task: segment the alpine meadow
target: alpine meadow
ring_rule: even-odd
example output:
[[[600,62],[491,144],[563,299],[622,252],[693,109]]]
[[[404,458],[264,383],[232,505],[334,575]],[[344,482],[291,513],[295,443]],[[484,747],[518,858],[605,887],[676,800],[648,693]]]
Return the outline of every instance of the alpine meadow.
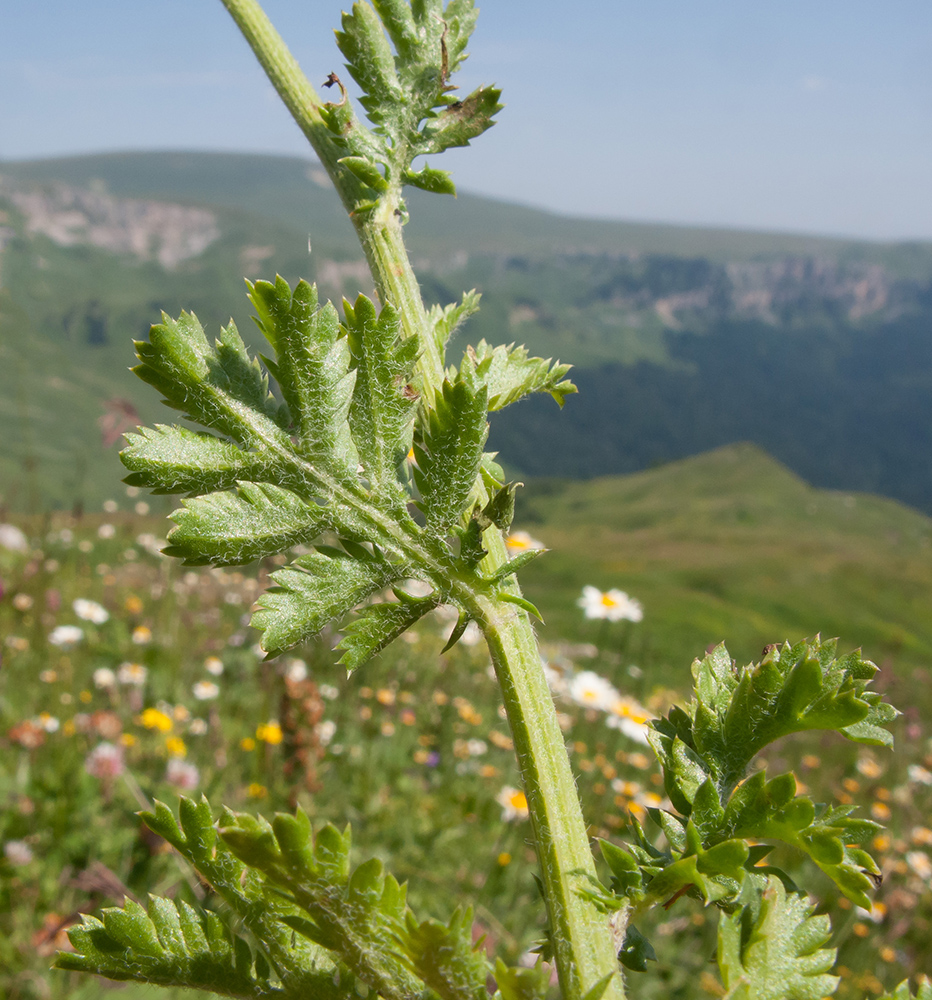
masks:
[[[604,1000],[718,997],[734,1000],[931,1000],[932,926],[932,463],[932,247],[573,220],[458,194],[440,154],[481,140],[504,107],[494,85],[463,94],[455,84],[479,13],[469,0],[356,0],[335,35],[349,78],[331,72],[318,92],[256,0],[221,0],[315,155],[313,160],[205,154],[131,154],[0,164],[0,315],[3,393],[0,504],[0,984],[10,1000],[216,996],[294,1000]],[[135,367],[125,373],[126,332],[137,332]]]

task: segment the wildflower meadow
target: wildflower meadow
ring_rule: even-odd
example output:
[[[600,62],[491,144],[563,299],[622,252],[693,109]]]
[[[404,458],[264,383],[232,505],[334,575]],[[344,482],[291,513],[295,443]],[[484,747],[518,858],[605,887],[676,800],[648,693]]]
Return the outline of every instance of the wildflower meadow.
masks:
[[[426,307],[403,241],[404,186],[455,195],[451,175],[422,161],[480,137],[502,108],[496,86],[452,96],[478,12],[469,0],[357,0],[335,36],[369,121],[364,124],[335,72],[325,80],[335,99],[321,99],[255,0],[223,2],[329,175],[357,232],[376,291],[335,307],[307,280],[247,281],[248,296],[270,355],[254,357],[232,321],[211,339],[192,312],[163,317],[136,346],[136,374],[188,421],[127,432],[125,498],[106,500],[102,513],[6,518],[0,528],[0,797],[0,974],[5,995],[16,1000],[100,997],[105,976],[132,998],[154,986],[280,1000],[551,1000],[721,996],[729,1000],[816,1000],[833,993],[912,1000],[909,983],[932,959],[932,745],[927,734],[928,691],[914,691],[905,714],[895,708],[890,673],[827,635],[771,642],[746,666],[720,640],[698,650],[633,640],[665,627],[620,564],[563,601],[564,636],[538,631],[544,616],[518,580],[549,546],[522,526],[518,488],[486,445],[494,412],[535,393],[561,406],[575,391],[567,364],[481,340],[458,356],[454,330],[480,306],[475,290],[446,306]],[[171,533],[153,510],[160,494],[178,494]],[[916,1000],[932,1000],[932,983],[920,980]]]
[[[210,907],[219,903],[169,847],[134,816],[154,802],[200,795],[266,816],[301,805],[315,823],[352,821],[356,849],[382,857],[407,884],[413,905],[438,914],[435,885],[452,883],[475,908],[475,930],[516,962],[530,962],[543,932],[524,793],[486,649],[468,638],[441,654],[455,620],[442,607],[375,662],[349,677],[333,661],[334,632],[289,654],[267,661],[248,622],[250,610],[277,557],[252,570],[188,569],[161,553],[163,522],[134,514],[130,496],[120,510],[75,520],[64,516],[0,526],[2,671],[0,675],[0,792],[3,796],[0,929],[0,992],[8,998],[97,997],[105,987],[69,973],[48,970],[55,951],[70,948],[66,932],[83,914],[155,892]],[[883,882],[869,912],[830,892],[843,978],[841,995],[875,993],[927,967],[932,953],[932,745],[917,725],[902,723],[897,753],[796,739],[784,751],[801,762],[801,781],[817,796],[867,801],[870,815],[885,827],[872,844],[882,859]],[[619,662],[613,635],[607,652],[585,640],[544,646],[544,663],[592,835],[610,838],[669,801],[647,740],[645,722],[663,713],[679,694],[651,680],[651,664]],[[700,904],[684,898],[658,930],[658,979],[643,980],[649,994],[701,995],[712,980],[706,968],[715,922]],[[596,624],[650,629],[650,610],[619,589],[586,588],[577,606],[581,632]]]

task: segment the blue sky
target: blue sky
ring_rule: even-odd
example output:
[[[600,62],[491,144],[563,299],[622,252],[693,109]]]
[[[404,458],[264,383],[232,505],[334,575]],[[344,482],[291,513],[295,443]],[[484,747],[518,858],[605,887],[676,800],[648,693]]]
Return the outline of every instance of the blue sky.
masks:
[[[690,0],[582,0],[578,2],[485,0],[461,82],[465,89],[482,82],[502,85],[507,106],[498,125],[469,148],[443,156],[462,188],[570,214],[900,239],[932,239],[932,5],[926,0]],[[284,112],[218,0],[45,0],[23,5],[6,0],[0,39],[0,160],[124,149],[219,149],[304,154],[304,140]],[[330,31],[338,24],[340,5],[329,0],[267,0],[266,8],[315,85],[342,65]]]

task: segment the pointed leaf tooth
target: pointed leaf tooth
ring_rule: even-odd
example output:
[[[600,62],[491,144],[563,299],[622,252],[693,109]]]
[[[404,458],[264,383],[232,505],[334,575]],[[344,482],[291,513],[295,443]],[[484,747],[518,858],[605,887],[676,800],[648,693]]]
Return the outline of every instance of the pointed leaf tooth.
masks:
[[[351,671],[357,669],[406,631],[423,616],[438,606],[441,599],[435,595],[424,599],[374,604],[361,610],[343,630],[343,635],[336,648],[344,651],[339,663]]]

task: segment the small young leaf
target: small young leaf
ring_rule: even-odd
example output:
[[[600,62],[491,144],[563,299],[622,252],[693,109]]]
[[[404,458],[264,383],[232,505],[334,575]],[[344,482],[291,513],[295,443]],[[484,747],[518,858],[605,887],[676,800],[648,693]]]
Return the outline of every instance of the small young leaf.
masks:
[[[418,149],[419,153],[437,153],[447,148],[466,145],[493,125],[493,118],[504,106],[500,103],[501,89],[481,86],[463,100],[450,104],[424,127]]]
[[[426,167],[418,171],[406,170],[403,176],[404,183],[434,193],[456,196],[456,188],[450,173],[447,171]]]
[[[389,644],[440,603],[440,596],[433,596],[420,600],[374,604],[361,610],[344,629],[344,633],[336,648],[344,651],[339,663],[351,671],[356,670]]]
[[[499,410],[531,393],[548,392],[562,408],[565,396],[577,391],[575,385],[564,378],[572,366],[534,357],[529,357],[526,348],[512,345],[493,348],[483,340],[474,347],[467,348],[462,364],[475,367],[477,381],[487,387],[490,412]]]
[[[436,398],[436,407],[428,412],[428,423],[419,439],[415,438],[414,451],[417,464],[413,470],[428,528],[440,536],[449,531],[469,504],[478,475],[488,428],[486,421],[487,393],[484,386],[476,386],[469,372],[457,377],[453,383],[446,379]]]
[[[625,938],[621,949],[618,954],[618,958],[625,967],[632,970],[642,972],[647,970],[647,961],[657,961],[656,954],[651,944],[634,925],[629,924],[626,930]]]

